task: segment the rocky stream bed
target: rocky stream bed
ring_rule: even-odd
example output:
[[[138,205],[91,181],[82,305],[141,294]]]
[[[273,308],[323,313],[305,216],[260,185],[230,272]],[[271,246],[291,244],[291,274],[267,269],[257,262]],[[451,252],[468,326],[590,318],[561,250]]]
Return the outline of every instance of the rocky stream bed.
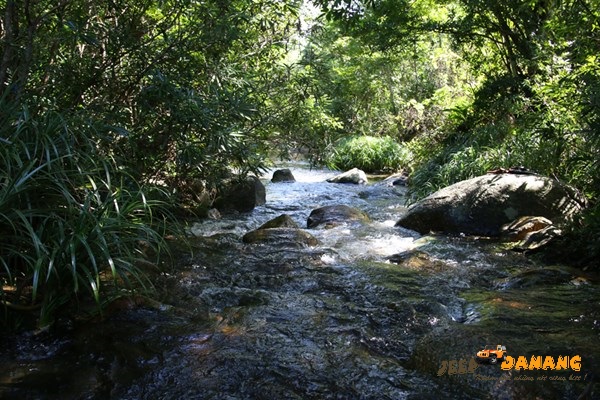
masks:
[[[122,308],[101,321],[69,325],[60,331],[33,332],[17,337],[5,337],[0,347],[0,399],[439,399],[558,399],[599,398],[593,389],[600,370],[600,293],[597,276],[559,265],[542,265],[493,241],[456,236],[419,235],[394,225],[405,210],[405,189],[381,184],[359,185],[325,183],[334,172],[293,167],[296,183],[271,183],[265,174],[267,203],[253,211],[190,224],[191,247],[177,255],[177,266],[156,279],[161,302]],[[474,371],[463,368],[443,369],[444,362],[470,360],[485,344],[504,344],[510,356],[581,356],[580,370],[504,370],[497,365],[478,364]],[[284,213],[319,241],[317,245],[296,245],[288,240],[246,244],[241,238],[264,223]],[[308,216],[314,208],[342,204],[363,210],[371,220],[306,228]]]

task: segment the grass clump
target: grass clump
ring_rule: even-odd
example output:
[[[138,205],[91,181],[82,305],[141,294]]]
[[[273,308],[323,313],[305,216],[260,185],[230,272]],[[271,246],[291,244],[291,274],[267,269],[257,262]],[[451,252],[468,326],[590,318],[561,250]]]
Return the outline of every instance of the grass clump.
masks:
[[[358,168],[366,172],[392,172],[397,171],[405,167],[410,153],[408,150],[389,136],[378,137],[372,136],[354,136],[340,141],[334,148],[327,160],[327,166],[332,169],[345,170],[353,168]]]
[[[106,297],[123,295],[123,291],[148,288],[150,284],[144,270],[147,265],[155,265],[159,261],[148,257],[164,254],[165,246],[164,238],[166,208],[161,200],[151,200],[145,196],[147,188],[141,187],[123,171],[119,169],[113,157],[102,152],[92,132],[82,125],[72,128],[61,114],[49,112],[39,115],[31,115],[26,108],[20,109],[5,107],[0,116],[0,264],[0,308],[3,312],[2,324],[15,328],[19,321],[34,321],[38,327],[51,324],[59,308],[90,299],[99,305]]]

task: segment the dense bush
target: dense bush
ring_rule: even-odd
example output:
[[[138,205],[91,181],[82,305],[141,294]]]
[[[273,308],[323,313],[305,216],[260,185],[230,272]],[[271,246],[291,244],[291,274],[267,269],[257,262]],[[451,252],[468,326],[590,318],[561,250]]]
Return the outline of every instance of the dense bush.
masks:
[[[578,90],[573,78],[539,82],[501,76],[494,79],[490,78],[477,92],[473,104],[468,107],[452,110],[445,132],[435,137],[422,135],[409,145],[415,155],[416,164],[412,181],[415,197],[421,197],[435,190],[461,180],[482,174],[492,169],[522,166],[541,174],[555,177],[572,184],[592,198],[598,195],[595,179],[598,163],[594,161],[598,147],[593,125],[582,117],[581,106],[571,102]],[[572,92],[573,96],[565,97],[567,92]]]
[[[225,176],[260,172],[265,164],[265,149],[269,142],[268,123],[280,107],[268,101],[288,77],[280,61],[287,48],[285,44],[297,22],[297,2],[247,1],[130,0],[123,2],[106,2],[41,0],[0,2],[0,238],[0,309],[13,316],[15,310],[35,311],[44,325],[60,305],[88,296],[98,302],[116,286],[130,288],[146,282],[141,267],[145,253],[158,253],[162,244],[162,217],[169,214],[163,206],[161,192],[151,185],[162,184],[170,203],[196,211],[200,201],[209,200]]]
[[[0,117],[0,293],[0,303],[4,312],[4,322],[10,326],[21,318],[15,318],[15,313],[37,316],[37,324],[42,326],[51,322],[58,308],[77,300],[93,299],[99,306],[106,296],[121,295],[123,289],[143,289],[148,283],[143,270],[145,266],[155,264],[158,259],[150,260],[147,256],[166,255],[163,237],[165,210],[161,201],[147,199],[143,188],[117,167],[115,160],[98,150],[91,127],[80,125],[74,130],[60,114],[49,112],[39,115],[30,115],[26,108],[11,107],[3,102]]]
[[[328,166],[333,169],[345,170],[353,168],[359,168],[366,172],[391,172],[400,170],[407,166],[409,155],[409,151],[405,148],[389,137],[357,136],[340,141],[333,150],[327,162]]]

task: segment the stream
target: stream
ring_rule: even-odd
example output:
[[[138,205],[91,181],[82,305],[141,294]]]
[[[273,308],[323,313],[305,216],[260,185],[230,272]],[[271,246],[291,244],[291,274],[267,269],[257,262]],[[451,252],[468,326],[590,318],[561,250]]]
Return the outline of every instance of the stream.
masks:
[[[337,173],[325,170],[311,170],[300,162],[289,166],[297,181],[292,183],[270,183],[271,170],[262,179],[267,191],[267,203],[251,212],[198,221],[189,225],[190,247],[179,251],[177,266],[155,279],[161,297],[158,302],[133,304],[110,313],[104,320],[69,324],[57,331],[32,332],[4,339],[0,345],[0,399],[440,399],[555,399],[600,398],[596,392],[600,357],[600,289],[598,276],[561,265],[541,265],[531,257],[505,249],[502,243],[481,239],[434,235],[422,236],[394,225],[406,208],[406,189],[377,182],[366,185],[332,184],[324,181]],[[372,221],[306,229],[320,241],[313,247],[285,244],[245,244],[241,236],[278,216],[286,213],[304,229],[309,213],[317,207],[339,204],[353,206],[367,213]],[[512,358],[581,356],[580,369],[503,370],[500,365],[478,364],[474,371],[470,361],[484,345],[504,345]]]

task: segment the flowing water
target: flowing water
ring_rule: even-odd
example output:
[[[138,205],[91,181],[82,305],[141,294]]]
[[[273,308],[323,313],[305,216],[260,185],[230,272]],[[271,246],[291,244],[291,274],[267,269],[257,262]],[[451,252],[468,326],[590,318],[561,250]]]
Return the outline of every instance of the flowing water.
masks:
[[[600,351],[600,293],[597,277],[559,265],[541,265],[494,242],[457,237],[421,236],[393,225],[405,209],[405,189],[378,184],[363,186],[325,183],[335,173],[295,166],[296,183],[270,183],[266,174],[267,204],[249,213],[198,222],[190,226],[191,246],[180,252],[176,267],[156,279],[161,298],[160,304],[143,302],[134,307],[123,307],[102,321],[74,324],[57,332],[35,332],[2,341],[0,360],[0,399],[429,399],[438,398],[575,399],[582,394],[594,399]],[[319,240],[319,246],[309,247],[286,244],[244,244],[240,237],[280,214],[288,214],[303,228],[312,209],[335,204],[351,205],[368,213],[372,221],[307,230]],[[499,365],[478,364],[474,371],[464,367],[485,344],[504,344],[510,356],[581,356],[581,370],[502,370]],[[453,359],[462,368],[443,369]]]

